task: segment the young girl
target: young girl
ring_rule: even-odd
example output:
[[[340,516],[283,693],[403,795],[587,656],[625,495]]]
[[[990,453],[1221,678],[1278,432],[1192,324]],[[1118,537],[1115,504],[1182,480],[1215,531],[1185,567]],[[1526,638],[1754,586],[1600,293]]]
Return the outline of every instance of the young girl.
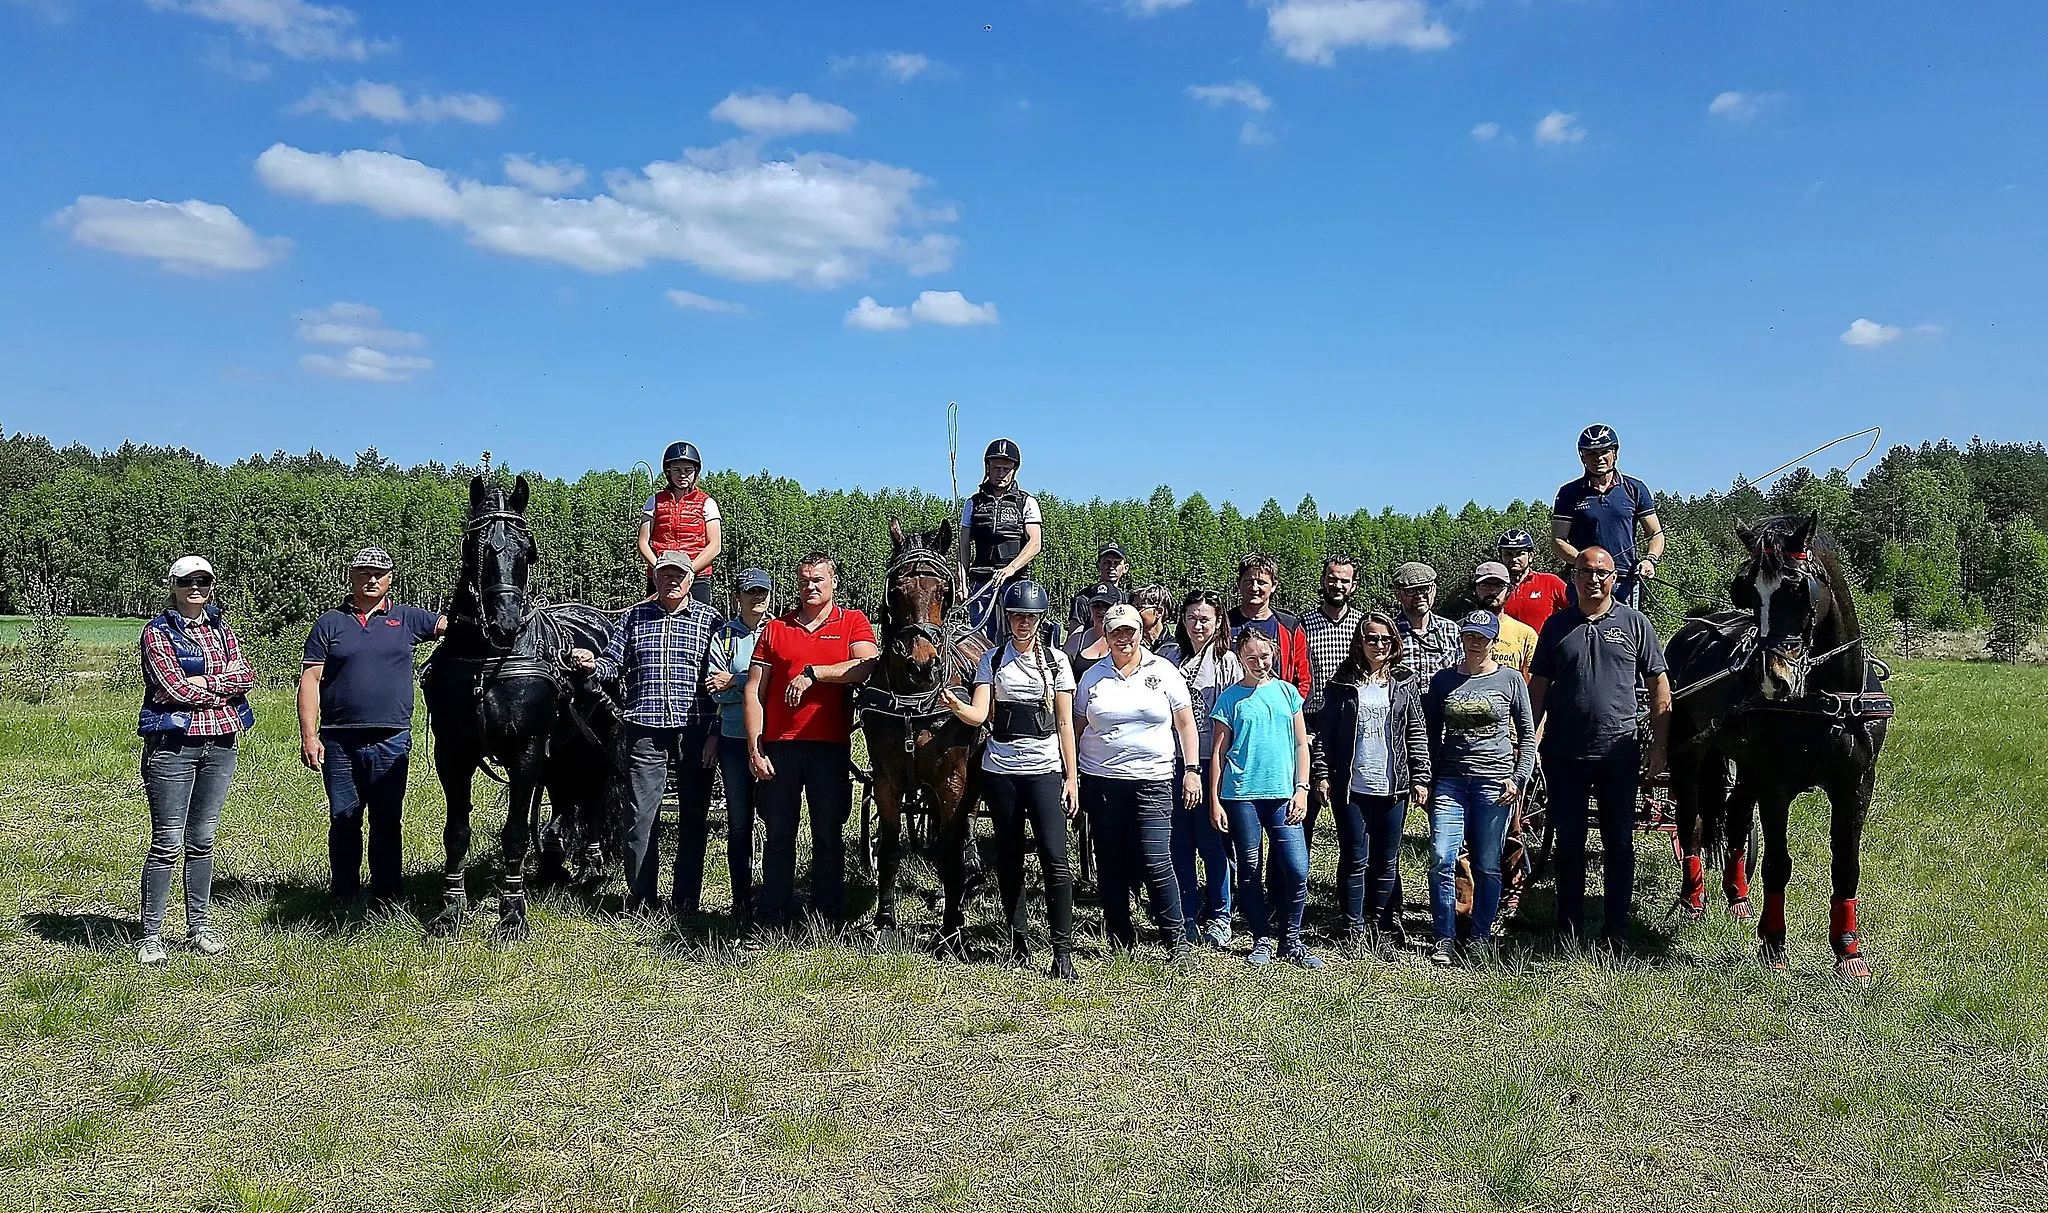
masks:
[[[722,550],[722,524],[718,503],[698,486],[702,459],[693,444],[681,441],[668,445],[662,463],[667,485],[651,496],[643,507],[638,546],[648,573],[648,592],[653,592],[652,570],[656,557],[663,551],[682,551],[689,559],[694,578],[691,595],[709,606],[713,601],[712,573],[715,560]]]
[[[1236,892],[1256,938],[1247,962],[1263,966],[1273,959],[1277,937],[1279,957],[1308,969],[1322,965],[1306,948],[1299,933],[1306,902],[1308,853],[1301,825],[1307,810],[1309,750],[1301,693],[1293,684],[1272,677],[1276,644],[1257,628],[1247,625],[1236,635],[1236,654],[1245,671],[1242,680],[1220,692],[1213,714],[1214,743],[1208,779],[1214,825],[1229,831],[1235,847],[1239,880]],[[1274,880],[1270,907],[1260,862],[1261,827],[1270,845]]]

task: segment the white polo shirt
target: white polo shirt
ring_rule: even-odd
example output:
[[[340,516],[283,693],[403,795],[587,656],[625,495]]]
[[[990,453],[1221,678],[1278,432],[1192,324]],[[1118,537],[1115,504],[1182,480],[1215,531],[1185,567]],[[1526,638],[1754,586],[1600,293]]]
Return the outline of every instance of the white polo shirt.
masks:
[[[1074,699],[1074,716],[1081,735],[1078,740],[1078,767],[1081,774],[1132,780],[1171,780],[1175,763],[1174,711],[1191,708],[1191,696],[1185,679],[1174,664],[1147,650],[1141,650],[1140,661],[1128,677],[1117,672],[1113,655],[1095,664],[1080,679]]]

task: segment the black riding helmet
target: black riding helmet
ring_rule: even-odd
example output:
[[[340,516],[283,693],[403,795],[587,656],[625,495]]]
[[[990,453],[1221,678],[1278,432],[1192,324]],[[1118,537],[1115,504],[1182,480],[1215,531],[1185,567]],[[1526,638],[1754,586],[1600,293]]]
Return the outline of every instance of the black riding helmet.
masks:
[[[692,443],[685,441],[677,441],[668,445],[663,454],[662,463],[664,467],[669,463],[679,460],[702,466],[702,461],[699,451]]]
[[[1601,451],[1619,448],[1618,436],[1612,427],[1596,423],[1585,428],[1578,437],[1578,451],[1583,452]]]
[[[1535,547],[1534,539],[1530,532],[1518,528],[1509,530],[1501,534],[1497,541],[1497,551],[1533,551]]]
[[[1004,591],[1002,599],[1002,609],[1008,612],[1043,614],[1051,611],[1051,600],[1045,590],[1034,581],[1024,579],[1011,582]]]
[[[995,459],[1005,459],[1021,466],[1021,451],[1015,442],[1007,438],[998,438],[990,443],[984,453],[984,460]]]

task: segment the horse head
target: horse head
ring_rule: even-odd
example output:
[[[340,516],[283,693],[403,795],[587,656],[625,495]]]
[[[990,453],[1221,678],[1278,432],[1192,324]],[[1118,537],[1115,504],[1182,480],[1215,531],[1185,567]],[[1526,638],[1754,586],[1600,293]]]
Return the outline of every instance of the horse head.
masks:
[[[471,480],[469,512],[464,535],[462,589],[476,596],[477,616],[487,640],[497,648],[510,648],[516,640],[524,620],[533,567],[538,563],[537,545],[524,516],[530,493],[528,482],[520,475],[511,489],[486,483],[480,475]]]
[[[1767,517],[1753,526],[1738,524],[1737,534],[1750,555],[1729,586],[1732,603],[1755,616],[1759,692],[1765,700],[1799,699],[1805,695],[1817,635],[1837,610],[1828,564],[1811,550],[1818,523],[1817,514],[1804,517]]]
[[[919,687],[935,686],[942,658],[944,621],[955,597],[954,571],[950,555],[953,525],[949,519],[935,529],[906,533],[897,519],[891,519],[889,531],[893,543],[887,576],[885,616],[888,654]]]

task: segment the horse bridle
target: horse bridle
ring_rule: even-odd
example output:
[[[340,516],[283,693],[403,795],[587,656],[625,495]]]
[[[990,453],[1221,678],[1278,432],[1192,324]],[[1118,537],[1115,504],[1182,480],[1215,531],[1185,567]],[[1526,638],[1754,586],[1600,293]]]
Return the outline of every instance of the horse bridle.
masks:
[[[939,579],[948,588],[941,623],[920,620],[894,625],[893,631],[915,633],[930,642],[937,654],[939,668],[934,687],[927,691],[904,693],[867,683],[862,687],[858,695],[862,715],[880,715],[900,720],[905,724],[904,752],[914,753],[916,726],[920,721],[950,716],[950,711],[940,703],[947,690],[958,681],[962,665],[955,646],[947,636],[948,627],[961,612],[955,604],[958,597],[958,572],[943,555],[922,547],[908,547],[888,563],[884,572],[885,596],[894,589],[899,578],[913,572]]]
[[[479,584],[477,590],[480,599],[494,593],[518,593],[524,595],[530,592],[534,559],[537,554],[537,544],[530,527],[523,515],[507,509],[498,509],[485,512],[470,520],[464,528],[465,540],[473,536],[480,536],[491,524],[501,522],[524,543],[529,562],[524,584],[498,583]],[[479,556],[484,551],[480,545]]]

